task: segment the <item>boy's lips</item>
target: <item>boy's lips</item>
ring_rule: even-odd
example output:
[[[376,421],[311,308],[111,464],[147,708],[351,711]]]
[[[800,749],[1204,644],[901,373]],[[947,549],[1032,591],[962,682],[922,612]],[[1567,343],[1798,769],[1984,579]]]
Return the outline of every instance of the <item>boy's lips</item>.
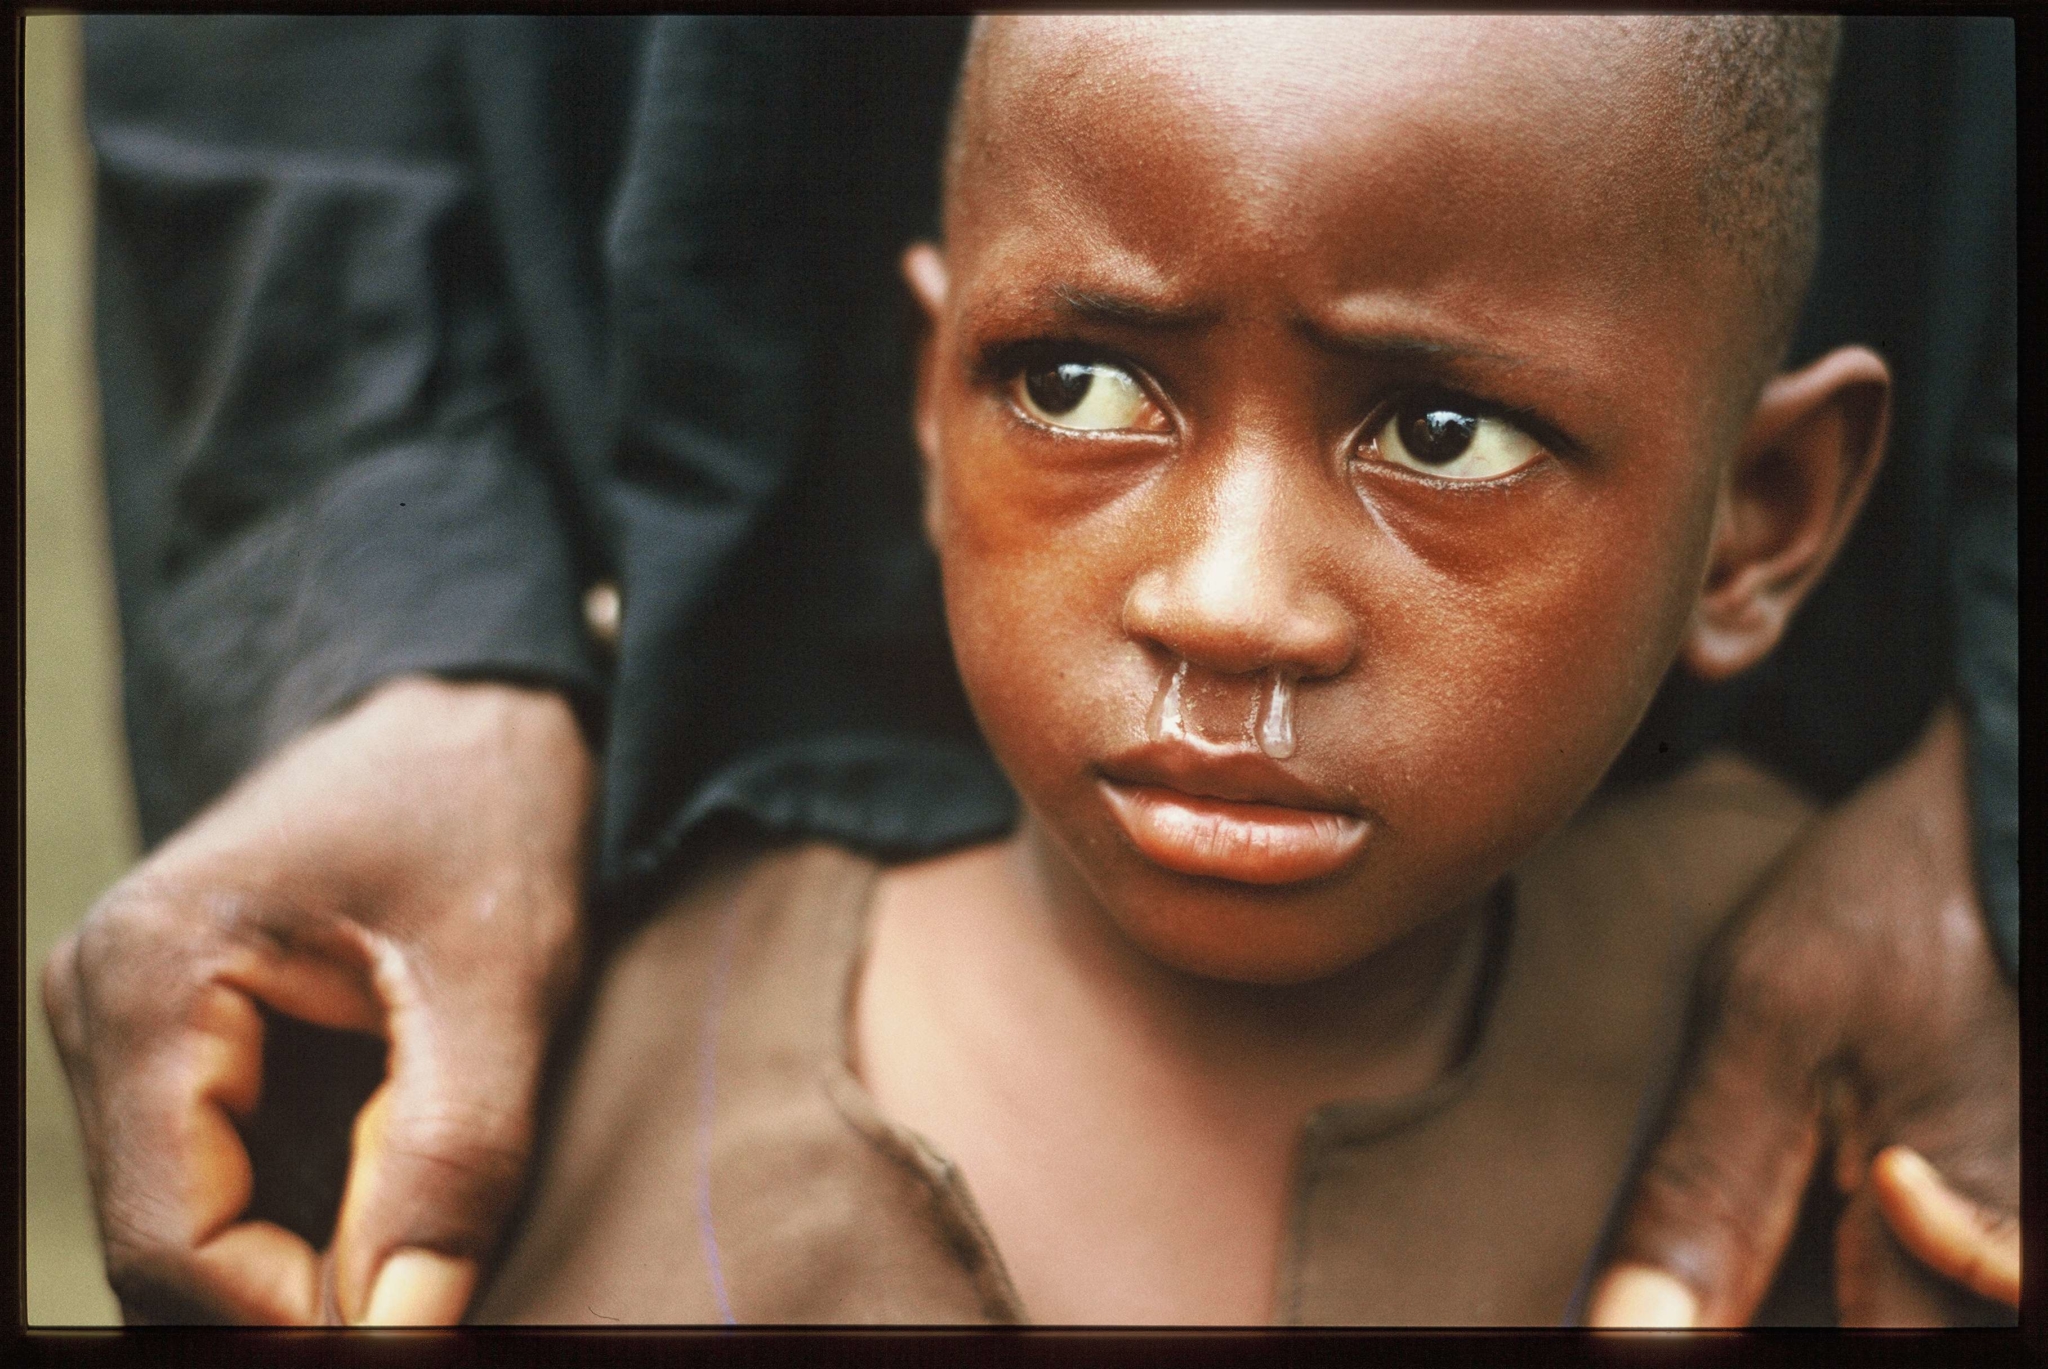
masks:
[[[1099,783],[1112,814],[1139,851],[1156,864],[1178,873],[1268,886],[1301,882],[1332,875],[1354,856],[1370,832],[1367,818],[1337,809],[1335,802],[1258,753],[1214,752],[1205,747],[1154,744],[1104,765]]]

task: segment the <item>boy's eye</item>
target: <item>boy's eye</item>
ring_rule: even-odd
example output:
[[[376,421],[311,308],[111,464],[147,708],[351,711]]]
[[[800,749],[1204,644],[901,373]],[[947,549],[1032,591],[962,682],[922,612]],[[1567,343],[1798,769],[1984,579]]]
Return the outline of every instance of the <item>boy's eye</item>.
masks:
[[[1445,401],[1403,401],[1381,425],[1366,444],[1377,458],[1411,470],[1454,480],[1483,480],[1506,475],[1531,463],[1544,453],[1542,444],[1504,419],[1477,414]]]
[[[1130,372],[1105,362],[1065,362],[1028,366],[1016,377],[1014,398],[1023,411],[1037,421],[1058,428],[1082,431],[1165,431],[1165,417]]]

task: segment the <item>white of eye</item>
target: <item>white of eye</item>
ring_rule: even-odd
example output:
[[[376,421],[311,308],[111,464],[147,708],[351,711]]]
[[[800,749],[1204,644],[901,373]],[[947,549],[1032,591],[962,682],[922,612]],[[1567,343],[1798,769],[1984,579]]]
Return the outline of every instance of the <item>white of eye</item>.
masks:
[[[1507,475],[1532,463],[1544,453],[1540,442],[1501,418],[1473,415],[1447,404],[1400,408],[1381,425],[1370,443],[1382,460],[1407,469],[1450,480],[1485,480]]]
[[[1028,368],[1014,382],[1014,399],[1027,415],[1048,426],[1081,431],[1154,430],[1158,427],[1154,405],[1138,381],[1123,369],[1104,363],[1065,362]]]

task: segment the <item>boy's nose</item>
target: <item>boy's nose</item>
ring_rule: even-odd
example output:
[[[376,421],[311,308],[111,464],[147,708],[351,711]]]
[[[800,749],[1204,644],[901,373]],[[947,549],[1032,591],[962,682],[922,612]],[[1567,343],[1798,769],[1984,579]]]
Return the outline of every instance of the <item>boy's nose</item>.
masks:
[[[1278,460],[1256,459],[1232,462],[1188,512],[1172,511],[1159,522],[1164,553],[1135,579],[1124,602],[1124,629],[1134,638],[1156,644],[1196,666],[1228,675],[1278,668],[1303,679],[1333,676],[1350,664],[1356,648],[1356,625],[1344,603],[1326,587],[1318,567],[1329,565],[1329,550],[1318,530],[1311,492],[1293,487],[1313,481],[1307,472],[1286,472]]]

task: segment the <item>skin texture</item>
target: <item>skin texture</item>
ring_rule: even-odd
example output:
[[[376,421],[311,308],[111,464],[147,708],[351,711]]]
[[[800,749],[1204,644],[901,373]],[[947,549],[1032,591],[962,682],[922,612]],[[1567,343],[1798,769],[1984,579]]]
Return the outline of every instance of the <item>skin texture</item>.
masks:
[[[1088,19],[1005,22],[984,40],[947,215],[947,249],[914,248],[905,271],[927,314],[917,421],[955,651],[981,725],[1027,806],[1013,849],[901,874],[884,892],[857,1023],[862,1069],[881,1103],[960,1158],[1033,1315],[1046,1320],[1266,1320],[1288,1150],[1308,1106],[1423,1083],[1444,1065],[1485,890],[1591,792],[1675,656],[1716,677],[1760,660],[1852,518],[1881,446],[1888,376],[1873,354],[1849,348],[1748,393],[1728,264],[1701,234],[1684,169],[1670,163],[1666,78],[1625,24]],[[941,1081],[1018,1068],[986,995],[942,1013],[906,985],[972,971],[980,932],[1045,943],[1049,982],[1148,1024],[1146,1041],[1237,1041],[1228,1068],[1140,1045],[1166,1084],[1133,1089],[1125,1041],[1074,1040],[1062,1085],[978,1112]],[[1181,1168],[1196,1205],[1247,1212],[1238,1241],[1170,1211],[1110,1248],[1057,1229],[1112,1184],[1065,1168],[1086,1155],[984,1143],[993,1118],[1026,1137],[1092,1107],[1125,1112],[1132,1136],[1190,1133],[1195,1114],[1237,1138],[1234,1171],[1194,1147],[1146,1146],[1154,1170]],[[1120,814],[1119,791],[1271,805],[1275,822],[1327,810],[1367,829],[1331,872],[1293,881],[1189,875]],[[1386,420],[1422,391],[1479,415],[1513,410],[1536,455],[1511,472],[1459,481],[1398,465]],[[1062,364],[1114,366],[1145,394],[1108,430],[1077,432],[1034,415],[1030,379]],[[1297,678],[1296,751],[1284,761],[1216,758],[1270,671]],[[1147,709],[1185,661],[1199,745],[1148,744]],[[890,920],[930,929],[949,918],[953,954],[917,952]],[[1253,1000],[1293,1030],[1245,1032]],[[1208,1281],[1177,1297],[1195,1262]]]
[[[398,680],[305,735],[244,780],[108,893],[44,966],[43,997],[77,1100],[112,1283],[129,1322],[432,1323],[458,1319],[527,1160],[539,1063],[550,1024],[576,972],[585,827],[592,800],[595,768],[571,713],[556,695],[505,686]],[[260,1103],[264,1030],[257,1003],[312,1023],[376,1034],[389,1042],[388,1078],[359,1118],[339,1228],[325,1251],[271,1222],[242,1220],[251,1196],[251,1161],[237,1128]]]
[[[1845,1324],[1918,1325],[2007,1321],[2004,1310],[1964,1294],[1958,1283],[2010,1305],[2001,1283],[1978,1284],[1972,1268],[1996,1259],[1964,1248],[1956,1221],[1938,1222],[1891,1171],[1865,1182],[1880,1151],[1896,1142],[1915,1148],[1994,1229],[2019,1209],[2019,1027],[2016,995],[1995,963],[1972,891],[1961,723],[1945,709],[1910,755],[1822,819],[1707,957],[1688,1086],[1638,1187],[1613,1269],[1593,1298],[1589,1319],[1596,1325],[1742,1325],[1764,1295],[1814,1164],[1830,1165],[1848,1201],[1837,1231],[1838,1300]],[[1909,1250],[1950,1278],[1916,1264]]]

